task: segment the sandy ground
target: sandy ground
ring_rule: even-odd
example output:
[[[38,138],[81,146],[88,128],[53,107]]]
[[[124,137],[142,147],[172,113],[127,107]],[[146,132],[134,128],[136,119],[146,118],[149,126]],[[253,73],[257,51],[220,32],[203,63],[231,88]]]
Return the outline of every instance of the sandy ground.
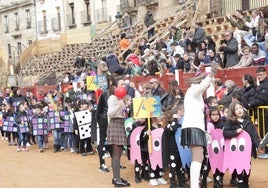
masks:
[[[17,152],[15,146],[8,146],[6,140],[0,140],[0,188],[55,188],[103,188],[114,187],[111,183],[112,176],[112,172],[104,173],[98,171],[98,157],[96,153],[92,156],[86,156],[84,157],[80,155],[67,152],[53,153],[51,140],[48,149],[43,153],[39,153],[36,145],[29,147],[30,151],[26,152]],[[250,188],[263,188],[268,187],[268,160],[252,159],[252,173],[250,179]],[[143,182],[137,185],[134,181],[134,175],[133,166],[124,154],[122,160],[122,164],[128,168],[121,171],[121,176],[126,179],[131,183],[131,187],[151,187],[148,182]],[[230,178],[229,172],[227,173],[224,180],[224,187],[229,187],[228,185]],[[111,158],[107,158],[107,165],[110,166],[111,162]],[[160,185],[159,187],[167,188],[170,185]],[[211,182],[208,185],[209,188],[213,187]],[[165,174],[167,180],[167,171]]]

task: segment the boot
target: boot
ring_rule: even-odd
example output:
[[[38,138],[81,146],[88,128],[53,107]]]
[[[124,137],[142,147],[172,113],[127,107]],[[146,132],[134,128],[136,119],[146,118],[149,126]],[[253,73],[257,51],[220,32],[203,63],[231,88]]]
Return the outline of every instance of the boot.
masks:
[[[57,145],[57,151],[60,152],[61,152],[61,145]]]
[[[223,186],[223,180],[220,176],[220,179],[215,181],[214,182],[214,188],[222,188]]]
[[[170,184],[170,188],[177,188],[178,187],[176,181],[171,181]]]

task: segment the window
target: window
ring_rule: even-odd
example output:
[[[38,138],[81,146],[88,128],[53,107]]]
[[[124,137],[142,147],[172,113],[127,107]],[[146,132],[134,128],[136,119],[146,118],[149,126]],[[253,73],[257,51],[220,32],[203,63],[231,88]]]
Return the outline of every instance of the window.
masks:
[[[5,33],[8,33],[9,32],[8,25],[8,17],[6,14],[4,17],[4,27]]]
[[[71,10],[71,21],[72,25],[75,25],[75,21],[74,10],[74,3],[70,3],[69,5]]]
[[[44,10],[42,11],[43,15],[43,28],[42,32],[45,33],[47,33],[47,28],[46,15],[46,11]]]
[[[58,27],[58,31],[61,31],[61,20],[60,7],[57,7],[57,13]]]
[[[12,45],[8,44],[8,56],[10,60],[12,57],[12,56],[11,53],[12,55],[11,50],[11,46]]]
[[[15,18],[15,31],[18,31],[19,29],[19,20],[18,13],[16,13],[14,14]]]
[[[28,8],[26,11],[26,23],[27,21],[26,25],[26,29],[32,28],[31,27],[31,16],[30,11]]]
[[[17,42],[17,46],[18,54],[21,54],[22,52],[22,43],[21,42]]]

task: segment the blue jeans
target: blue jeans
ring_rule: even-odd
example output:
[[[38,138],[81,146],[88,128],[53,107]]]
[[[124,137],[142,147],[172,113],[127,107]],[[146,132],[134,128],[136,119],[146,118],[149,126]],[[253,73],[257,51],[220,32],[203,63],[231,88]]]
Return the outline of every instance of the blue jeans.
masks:
[[[74,134],[72,133],[65,133],[64,146],[64,147],[66,150],[68,146],[70,149],[74,149],[75,148],[74,145]]]
[[[249,35],[244,36],[244,40],[249,47],[251,47],[254,42],[256,41],[256,37],[251,34],[247,34]]]
[[[27,133],[21,133],[19,129],[18,128],[18,132],[19,140],[18,145],[19,147],[23,146],[21,147],[26,147],[26,138],[27,140],[26,136],[27,138]]]
[[[39,149],[43,149],[44,137],[44,135],[38,135],[37,137],[38,145]]]
[[[54,145],[62,145],[62,136],[63,130],[61,129],[56,129],[54,130],[53,131]]]

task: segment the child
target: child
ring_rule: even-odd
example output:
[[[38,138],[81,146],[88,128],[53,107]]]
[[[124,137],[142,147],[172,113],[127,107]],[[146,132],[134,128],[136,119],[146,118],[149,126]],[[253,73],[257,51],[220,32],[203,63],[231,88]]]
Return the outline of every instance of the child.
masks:
[[[208,115],[209,120],[207,123],[207,132],[210,136],[211,134],[211,132],[215,129],[222,129],[224,125],[224,124],[221,118],[220,111],[217,106],[212,106],[209,108]],[[214,188],[222,188],[223,184],[223,176],[224,174],[217,169],[216,168],[216,172],[213,174],[214,184]],[[209,163],[209,158],[206,159],[207,163],[207,168],[205,168],[202,172],[203,179],[202,184],[203,187],[206,187],[206,180],[210,170],[211,170],[210,161]]]
[[[14,127],[14,119],[15,115],[14,111],[12,107],[8,102],[5,106],[5,109],[3,113],[3,117],[4,126],[7,126],[7,130],[8,130],[6,133],[8,140],[8,144],[9,146],[14,145],[14,146],[18,144],[17,143],[15,140],[18,138],[17,129],[18,128]],[[12,136],[12,140],[11,142],[11,138]]]
[[[140,141],[141,146],[142,158],[143,164],[146,164],[147,159],[148,160],[150,161],[149,157],[148,148],[148,143],[149,135],[151,135],[151,131],[161,127],[157,124],[159,123],[158,118],[152,118],[150,130],[149,131],[148,126],[145,126],[144,130],[141,133]],[[158,165],[154,171],[151,167],[151,165],[149,165],[148,174],[149,172],[149,181],[150,185],[155,186],[162,184],[167,184],[167,181],[163,178],[163,174],[162,170]]]
[[[249,134],[252,141],[252,155],[255,159],[257,155],[256,151],[256,148],[258,148],[260,143],[260,140],[257,133],[255,128],[250,118],[246,112],[245,111],[243,105],[239,102],[235,101],[230,104],[227,119],[225,126],[223,130],[223,136],[228,139],[236,137],[242,132],[245,131]],[[250,186],[248,185],[250,173],[248,175],[243,169],[242,173],[241,173],[237,175],[238,179],[238,186],[241,188],[247,188]]]
[[[184,110],[183,101],[178,101],[167,111],[166,111],[164,115],[168,123],[165,130],[167,134],[168,150],[169,168],[170,188],[183,187],[189,187],[189,186],[186,182],[186,178],[185,178],[181,160],[179,153],[177,144],[175,138],[175,134],[178,128],[181,128],[181,123],[183,118]],[[177,175],[178,180],[178,184],[177,182],[176,177]]]
[[[44,138],[45,137],[43,136],[48,134],[48,129],[47,124],[48,126],[48,121],[47,117],[42,114],[42,112],[43,106],[40,104],[36,104],[34,108],[34,111],[33,116],[31,120],[32,125],[33,129],[33,135],[37,136],[37,138],[39,150],[40,153],[43,153]]]
[[[28,115],[26,111],[26,107],[23,101],[18,105],[15,120],[15,124],[17,125],[18,129],[19,141],[17,149],[18,152],[21,151],[21,150],[26,152],[29,151],[27,147],[26,146],[27,138],[27,134],[29,134],[29,119]]]
[[[79,152],[80,152],[82,156],[87,156],[87,150],[90,154],[93,153],[92,144],[91,146],[91,141],[90,137],[84,138],[82,139],[78,136],[80,136],[79,132],[78,117],[79,116],[77,112],[82,111],[88,110],[89,105],[87,101],[83,99],[78,101],[78,109],[73,113],[75,114],[73,123],[75,134],[76,135],[78,140]],[[85,147],[86,144],[86,149]]]
[[[66,109],[65,113],[68,117],[69,120],[67,124],[65,124],[64,130],[65,138],[64,142],[65,148],[70,148],[70,153],[74,153],[75,152],[74,139],[74,133],[73,120],[74,116],[73,111],[73,104],[70,98],[69,97],[68,101],[66,97],[65,102]]]

